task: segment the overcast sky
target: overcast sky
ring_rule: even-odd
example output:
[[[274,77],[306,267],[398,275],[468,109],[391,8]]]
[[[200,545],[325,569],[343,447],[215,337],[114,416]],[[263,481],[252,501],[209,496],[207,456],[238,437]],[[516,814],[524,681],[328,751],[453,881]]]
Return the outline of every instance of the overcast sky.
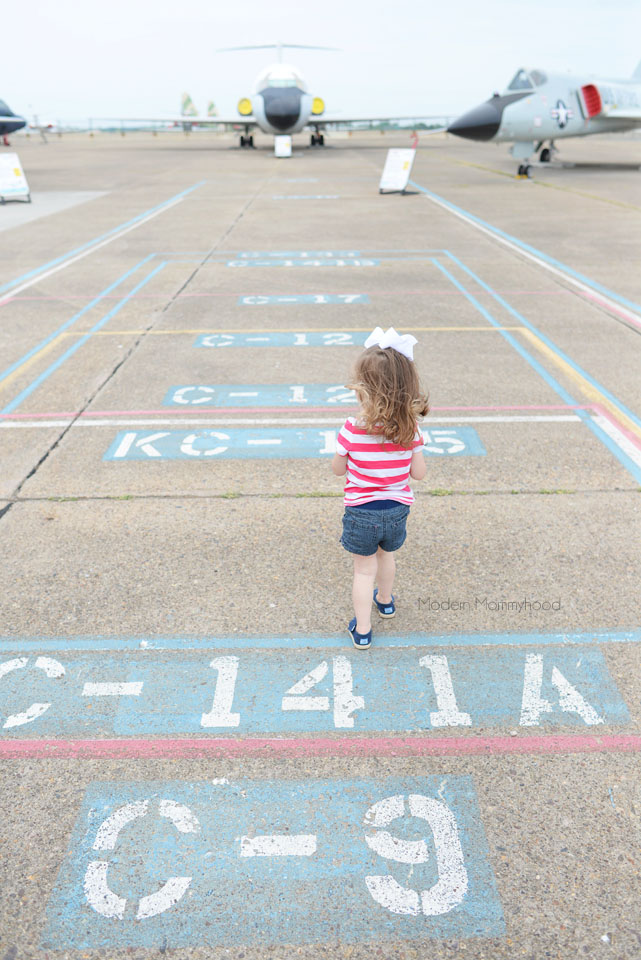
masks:
[[[285,59],[301,69],[312,94],[323,96],[328,111],[344,114],[458,114],[505,87],[520,65],[613,77],[629,77],[641,58],[641,0],[386,0],[271,0],[238,0],[234,3],[217,0],[24,0],[4,4],[2,16],[3,49],[0,76],[0,95],[16,113],[38,114],[41,119],[77,121],[93,116],[170,115],[179,112],[181,91],[189,91],[198,109],[205,112],[207,98],[215,99],[219,112],[236,115],[236,102],[249,93],[256,74],[277,57],[270,51],[219,53],[219,47],[280,41],[339,47],[341,52],[286,51]]]

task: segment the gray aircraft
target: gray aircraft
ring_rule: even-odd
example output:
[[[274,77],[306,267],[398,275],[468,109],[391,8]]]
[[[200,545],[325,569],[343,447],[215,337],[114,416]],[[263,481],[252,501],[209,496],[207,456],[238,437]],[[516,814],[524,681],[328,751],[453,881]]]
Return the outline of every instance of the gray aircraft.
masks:
[[[10,109],[6,103],[0,100],[0,135],[5,146],[9,146],[8,135],[26,126],[27,122],[25,118],[14,114]]]
[[[511,154],[519,162],[518,175],[530,177],[532,172],[528,160],[538,153],[540,162],[549,162],[557,151],[555,141],[562,138],[631,130],[641,125],[641,61],[629,80],[599,79],[549,73],[539,69],[519,69],[505,91],[494,95],[484,103],[463,114],[448,127],[448,132],[475,141],[512,142]]]

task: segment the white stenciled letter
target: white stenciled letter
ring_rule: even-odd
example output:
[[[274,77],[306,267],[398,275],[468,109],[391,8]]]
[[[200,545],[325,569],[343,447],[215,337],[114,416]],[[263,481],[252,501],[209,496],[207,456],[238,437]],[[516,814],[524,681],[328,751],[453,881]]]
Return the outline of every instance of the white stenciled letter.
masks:
[[[334,727],[339,728],[353,728],[354,724],[353,712],[364,708],[364,697],[353,695],[353,681],[351,663],[346,657],[339,655],[333,658],[333,675]],[[330,698],[326,696],[306,696],[309,691],[326,677],[328,672],[328,661],[323,661],[288,689],[282,700],[282,710],[287,711],[330,711]]]
[[[110,889],[107,877],[109,860],[96,860],[88,863],[83,882],[87,902],[97,913],[106,918],[123,920],[128,900],[119,896]],[[118,808],[99,826],[93,846],[94,851],[114,851],[121,830],[129,823],[148,814],[149,800],[140,800]],[[143,920],[157,915],[167,910],[180,900],[190,885],[192,877],[170,877],[158,890],[140,899],[136,915],[136,920]],[[189,808],[173,800],[159,799],[158,810],[159,816],[169,818],[180,833],[197,833],[200,828],[198,820]]]
[[[469,714],[458,710],[451,676],[446,656],[440,655],[429,655],[421,658],[419,662],[421,666],[426,667],[431,673],[433,686],[437,704],[438,710],[430,713],[430,723],[432,727],[459,726],[470,726],[472,722]]]
[[[427,821],[433,836],[439,880],[430,888],[420,892],[404,887],[391,875],[366,876],[365,881],[368,889],[374,900],[394,914],[435,916],[447,913],[462,902],[468,890],[468,878],[455,817],[444,802],[422,795],[408,795],[409,815]],[[425,839],[410,841],[395,837],[384,829],[371,836],[364,837],[368,846],[383,858],[406,864],[426,863],[430,855]],[[365,815],[365,826],[380,828],[405,815],[405,796],[398,795],[388,797],[374,804]]]
[[[543,670],[543,656],[536,654],[527,654],[524,673],[524,679],[520,726],[539,726],[541,713],[551,713],[554,709],[553,705],[542,696]],[[603,718],[598,715],[596,711],[555,667],[552,667],[551,682],[559,692],[559,706],[562,711],[577,713],[587,725],[596,725],[604,722]]]
[[[214,697],[211,710],[207,713],[203,713],[201,719],[201,727],[237,727],[240,722],[240,714],[231,712],[238,669],[239,658],[234,656],[224,656],[216,658],[210,662],[210,667],[218,672]]]

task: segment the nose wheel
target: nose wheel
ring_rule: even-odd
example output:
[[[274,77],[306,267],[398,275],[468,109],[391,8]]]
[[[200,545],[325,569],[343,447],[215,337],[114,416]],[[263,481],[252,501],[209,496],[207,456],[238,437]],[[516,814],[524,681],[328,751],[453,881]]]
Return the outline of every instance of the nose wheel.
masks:
[[[246,148],[244,147],[253,148],[254,146],[253,135],[240,135],[240,148]]]
[[[521,178],[528,178],[528,179],[532,177],[532,167],[528,164],[520,164],[517,172],[517,176]]]
[[[324,146],[324,135],[320,133],[312,133],[310,139],[310,147],[319,146]]]

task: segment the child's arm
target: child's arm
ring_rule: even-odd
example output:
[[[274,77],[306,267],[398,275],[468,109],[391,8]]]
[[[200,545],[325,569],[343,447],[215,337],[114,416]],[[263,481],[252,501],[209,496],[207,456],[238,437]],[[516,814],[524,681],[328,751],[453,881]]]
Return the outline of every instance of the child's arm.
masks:
[[[332,470],[335,475],[340,476],[345,475],[347,467],[347,461],[348,457],[339,453],[335,453],[332,462]]]
[[[425,477],[427,470],[427,466],[422,447],[419,447],[413,451],[410,468],[410,475],[413,479],[420,480]]]

